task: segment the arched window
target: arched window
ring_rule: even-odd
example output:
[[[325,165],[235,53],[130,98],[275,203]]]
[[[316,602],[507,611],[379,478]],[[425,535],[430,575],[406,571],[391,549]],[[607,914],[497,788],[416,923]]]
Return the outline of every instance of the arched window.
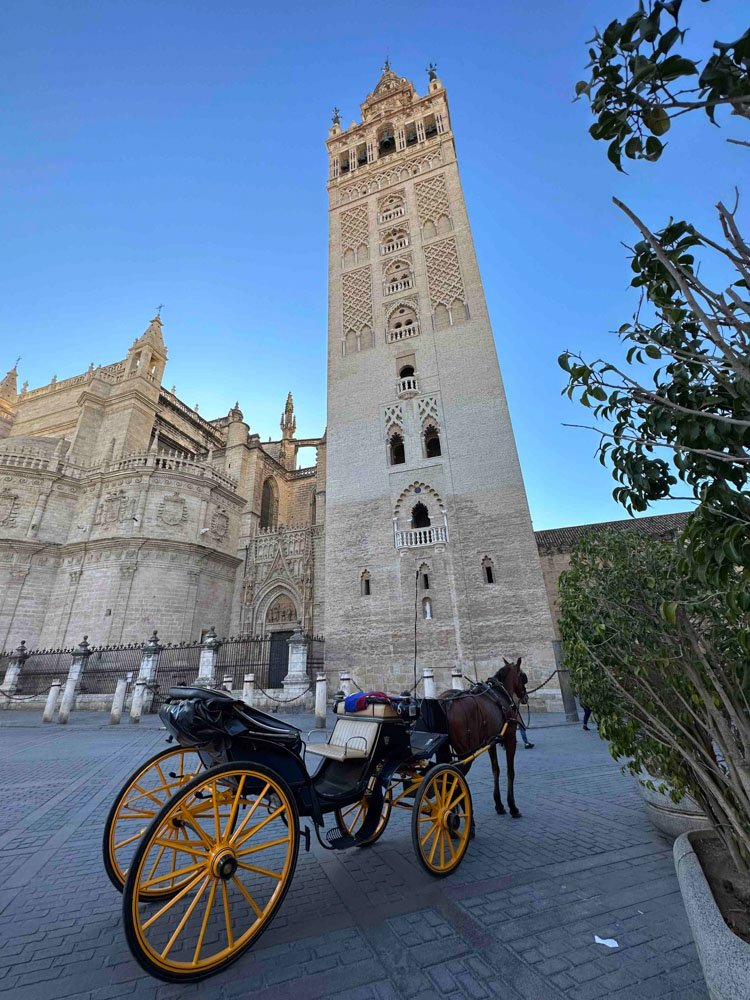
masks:
[[[262,492],[260,523],[260,528],[275,528],[278,520],[278,488],[276,482],[272,477],[268,477],[264,482]]]
[[[371,596],[371,580],[369,572],[365,570],[361,575],[360,583],[361,591],[361,596]]]
[[[441,445],[439,433],[437,429],[434,425],[429,425],[425,428],[424,437],[425,457],[430,458],[439,457],[441,454]]]
[[[391,342],[395,342],[413,336],[418,332],[417,317],[416,312],[411,306],[405,305],[401,305],[392,312],[388,318],[387,331],[387,339]]]
[[[378,133],[377,139],[378,141],[378,153],[380,157],[387,155],[395,151],[396,146],[395,141],[394,129],[392,123],[387,123],[382,126]]]
[[[413,529],[430,527],[431,523],[428,510],[426,506],[422,502],[418,502],[412,509],[411,526]]]
[[[399,378],[413,377],[415,373],[415,369],[410,363],[399,368]]]
[[[419,581],[421,589],[426,591],[430,589],[430,571],[429,566],[424,562],[419,569]]]
[[[406,290],[413,287],[414,282],[411,265],[409,261],[404,259],[398,259],[390,263],[385,271],[384,293],[387,295]]]
[[[450,315],[447,308],[444,304],[438,304],[435,309],[434,318],[435,327],[438,331],[444,329],[450,326]]]
[[[432,603],[430,597],[425,597],[422,601],[422,613],[423,619],[427,621],[432,620]]]
[[[405,449],[403,436],[397,432],[392,434],[389,440],[390,465],[397,465],[405,463]]]
[[[482,569],[484,581],[487,584],[495,584],[495,578],[494,565],[492,561],[489,557],[485,557],[482,562]]]

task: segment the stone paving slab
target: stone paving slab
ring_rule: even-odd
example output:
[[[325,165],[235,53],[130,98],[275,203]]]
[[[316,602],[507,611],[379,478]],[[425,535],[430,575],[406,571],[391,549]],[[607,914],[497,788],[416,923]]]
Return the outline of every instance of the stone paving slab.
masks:
[[[76,713],[67,726],[44,725],[29,712],[0,712],[0,866],[0,996],[5,1000],[176,1000],[184,998],[294,1000],[480,1000],[496,996],[509,1000],[649,1000],[705,1000],[707,995],[674,874],[670,845],[649,826],[634,781],[623,776],[595,732],[585,733],[550,716],[533,717],[535,750],[518,752],[516,789],[523,819],[496,816],[492,805],[490,768],[485,757],[474,765],[470,778],[478,831],[459,870],[444,881],[431,879],[413,858],[408,814],[396,810],[382,839],[368,850],[330,853],[314,842],[310,854],[301,851],[294,881],[278,916],[257,947],[226,972],[194,986],[172,986],[147,977],[129,954],[121,927],[121,899],[108,882],[99,857],[104,817],[117,790],[134,768],[164,742],[156,717],[112,728],[100,713]],[[311,716],[287,716],[304,731],[315,725]],[[595,944],[593,934],[618,940],[616,950]]]

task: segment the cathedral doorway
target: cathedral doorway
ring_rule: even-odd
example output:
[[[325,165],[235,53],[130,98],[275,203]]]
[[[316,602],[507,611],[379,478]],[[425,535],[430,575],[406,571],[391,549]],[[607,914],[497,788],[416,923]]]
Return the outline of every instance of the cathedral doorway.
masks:
[[[269,688],[282,688],[283,680],[288,672],[289,649],[288,640],[293,635],[292,631],[279,631],[271,634],[270,640],[269,663],[269,675],[268,684]]]

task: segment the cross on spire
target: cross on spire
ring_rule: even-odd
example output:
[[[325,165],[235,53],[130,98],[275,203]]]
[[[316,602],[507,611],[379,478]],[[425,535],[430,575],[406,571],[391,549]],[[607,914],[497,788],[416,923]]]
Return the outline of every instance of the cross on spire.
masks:
[[[157,311],[156,315],[160,318],[161,309],[165,307],[163,303],[157,306]]]

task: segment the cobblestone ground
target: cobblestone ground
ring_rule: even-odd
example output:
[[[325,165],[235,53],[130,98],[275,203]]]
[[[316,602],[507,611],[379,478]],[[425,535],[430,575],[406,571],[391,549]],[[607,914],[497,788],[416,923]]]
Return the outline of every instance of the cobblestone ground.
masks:
[[[535,750],[518,752],[517,796],[523,819],[495,816],[486,757],[473,768],[470,779],[477,818],[477,833],[459,870],[447,880],[433,880],[421,870],[412,853],[408,814],[396,811],[383,838],[369,850],[327,853],[314,843],[310,854],[301,853],[293,885],[273,925],[256,948],[225,973],[191,987],[167,985],[145,976],[128,952],[121,925],[121,899],[108,882],[100,861],[100,840],[106,812],[118,788],[134,767],[164,743],[154,717],[139,726],[107,727],[105,716],[78,713],[67,727],[38,724],[36,713],[8,712],[0,715],[0,995],[9,1000],[109,1000],[116,997],[159,1000],[200,997],[223,1000],[252,996],[264,1000],[323,998],[327,1000],[466,1000],[500,996],[506,1000],[592,1000],[601,996],[618,1000],[703,1000],[707,995],[674,874],[670,846],[648,825],[633,780],[623,777],[596,735],[572,726],[550,725],[534,730]],[[616,950],[594,943],[594,934],[618,941]],[[306,730],[312,720],[297,721]]]

